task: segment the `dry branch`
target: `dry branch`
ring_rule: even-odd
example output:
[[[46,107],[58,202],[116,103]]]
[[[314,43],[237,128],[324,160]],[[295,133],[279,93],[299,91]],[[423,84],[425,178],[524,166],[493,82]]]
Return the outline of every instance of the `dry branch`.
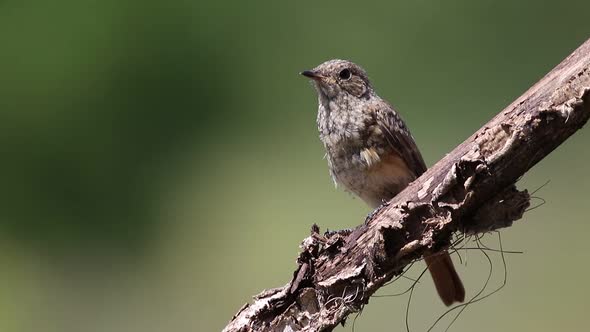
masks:
[[[297,269],[291,281],[283,287],[264,291],[255,297],[253,303],[245,305],[233,318],[223,331],[330,331],[351,313],[359,311],[373,293],[426,251],[436,251],[448,247],[453,232],[480,233],[509,226],[521,217],[529,203],[529,194],[525,191],[518,191],[514,184],[529,169],[584,125],[590,116],[590,40],[588,40],[541,80],[389,202],[378,209],[361,225],[349,232],[320,235],[316,226],[312,230],[312,235],[303,241]]]

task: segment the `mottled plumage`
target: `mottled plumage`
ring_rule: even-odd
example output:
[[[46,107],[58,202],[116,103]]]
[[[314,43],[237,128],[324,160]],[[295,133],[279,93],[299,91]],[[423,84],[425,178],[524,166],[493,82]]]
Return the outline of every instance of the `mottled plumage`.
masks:
[[[301,73],[311,79],[318,93],[319,106],[317,120],[321,140],[324,146],[331,176],[335,182],[356,195],[373,207],[377,207],[384,201],[391,199],[426,170],[426,166],[414,140],[405,124],[397,112],[384,100],[375,93],[366,73],[360,66],[345,60],[329,60],[312,69]],[[425,257],[440,296],[445,304],[449,305],[455,301],[464,301],[464,289],[447,252]]]
[[[317,122],[321,140],[325,147],[331,175],[335,182],[342,185],[347,190],[355,194],[374,207],[393,197],[427,169],[414,140],[404,122],[393,108],[376,94],[364,70],[351,62],[342,60],[331,60],[305,73],[312,76],[319,98],[319,108]]]

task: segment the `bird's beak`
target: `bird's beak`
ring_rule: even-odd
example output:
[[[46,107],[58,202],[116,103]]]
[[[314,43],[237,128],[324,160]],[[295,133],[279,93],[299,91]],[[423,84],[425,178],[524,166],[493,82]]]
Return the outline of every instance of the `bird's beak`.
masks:
[[[324,77],[317,72],[312,70],[307,70],[300,73],[300,74],[309,78],[316,80],[319,80]]]

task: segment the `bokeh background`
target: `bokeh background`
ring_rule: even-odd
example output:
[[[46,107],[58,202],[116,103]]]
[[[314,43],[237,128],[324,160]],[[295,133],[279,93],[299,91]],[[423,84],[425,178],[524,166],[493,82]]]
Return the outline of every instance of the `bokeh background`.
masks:
[[[394,104],[409,124],[430,166],[544,75],[590,36],[589,1],[297,1],[287,2],[269,1],[103,0],[5,1],[0,4],[0,331],[219,331],[249,297],[264,289],[287,283],[294,268],[299,244],[316,222],[324,229],[348,228],[361,223],[369,208],[332,186],[315,127],[316,97],[311,85],[297,73],[330,58],[348,58],[365,66],[380,94]],[[513,227],[502,232],[503,249],[521,250],[526,253],[507,255],[508,277],[506,288],[484,301],[470,306],[453,326],[452,331],[527,331],[584,330],[589,304],[587,236],[590,228],[586,214],[590,180],[587,175],[589,130],[583,129],[527,174],[518,185],[533,190],[552,180],[536,194],[548,203],[530,212]],[[403,331],[407,297],[373,298],[355,323],[355,331]],[[427,276],[415,291],[409,313],[412,331],[424,331],[444,311]],[[489,268],[486,258],[476,251],[465,251],[460,271],[470,295],[474,295],[486,280]],[[492,255],[493,271],[488,291],[503,283],[503,271],[499,255]],[[411,282],[403,279],[380,292],[387,295],[404,289]],[[485,243],[497,248],[497,237],[489,236]],[[424,266],[417,266],[409,275],[417,276]],[[444,330],[450,321],[446,318],[436,330]],[[351,323],[338,331],[352,331]]]

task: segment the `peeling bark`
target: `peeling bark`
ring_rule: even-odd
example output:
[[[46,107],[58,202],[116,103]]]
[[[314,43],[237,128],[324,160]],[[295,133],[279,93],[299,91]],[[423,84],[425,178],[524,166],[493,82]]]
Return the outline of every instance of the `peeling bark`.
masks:
[[[540,81],[395,197],[372,213],[363,224],[351,231],[320,235],[318,226],[312,227],[312,234],[303,240],[296,270],[291,281],[285,286],[265,291],[255,297],[253,303],[244,305],[223,331],[330,331],[352,313],[359,311],[373,293],[399,273],[411,262],[421,258],[425,252],[434,252],[447,248],[455,231],[476,234],[511,226],[512,222],[521,218],[529,203],[529,193],[517,190],[514,184],[524,173],[584,125],[590,116],[590,40],[588,40]]]

